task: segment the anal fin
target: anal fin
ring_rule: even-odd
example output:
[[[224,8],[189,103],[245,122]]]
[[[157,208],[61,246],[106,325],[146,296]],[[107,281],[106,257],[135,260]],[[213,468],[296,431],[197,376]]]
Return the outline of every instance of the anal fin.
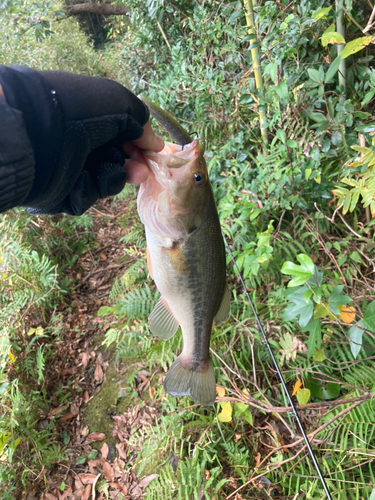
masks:
[[[176,332],[178,328],[178,323],[171,312],[169,308],[162,297],[161,297],[155,306],[148,319],[148,325],[150,330],[152,334],[164,340],[171,338]]]
[[[219,325],[225,321],[229,316],[230,312],[230,296],[228,286],[226,283],[224,293],[222,299],[219,309],[214,318],[215,324]]]

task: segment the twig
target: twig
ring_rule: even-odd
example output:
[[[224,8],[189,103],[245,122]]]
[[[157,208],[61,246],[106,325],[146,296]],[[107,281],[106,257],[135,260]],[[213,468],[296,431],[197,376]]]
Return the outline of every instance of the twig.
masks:
[[[374,7],[369,20],[366,27],[363,29],[363,33],[365,33],[371,29],[375,23],[373,21],[375,14],[375,5]]]
[[[339,216],[342,221],[352,234],[353,233],[356,237],[361,239],[362,237],[352,229],[339,212],[338,214]]]

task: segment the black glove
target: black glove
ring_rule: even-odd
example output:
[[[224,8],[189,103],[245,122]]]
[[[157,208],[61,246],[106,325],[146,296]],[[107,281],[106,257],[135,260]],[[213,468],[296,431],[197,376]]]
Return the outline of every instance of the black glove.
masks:
[[[136,140],[143,134],[143,127],[149,119],[149,112],[144,103],[121,85],[108,79],[83,76],[55,71],[36,71],[22,67],[0,67],[0,83],[3,88],[7,103],[12,108],[22,112],[27,132],[34,153],[35,163],[35,174],[31,189],[22,205],[28,207],[31,214],[42,213],[54,214],[64,212],[73,215],[82,215],[97,199],[117,194],[123,189],[126,179],[126,174],[123,168],[125,156],[120,143]]]

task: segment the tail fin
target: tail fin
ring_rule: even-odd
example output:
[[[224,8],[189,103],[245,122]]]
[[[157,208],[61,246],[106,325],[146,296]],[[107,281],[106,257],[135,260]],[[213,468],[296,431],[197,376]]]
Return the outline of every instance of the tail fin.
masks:
[[[205,372],[196,371],[186,368],[181,363],[181,355],[176,358],[169,370],[164,380],[163,386],[165,391],[175,397],[178,396],[189,396],[196,402],[205,405],[213,405],[216,398],[216,382],[211,358],[209,361]]]

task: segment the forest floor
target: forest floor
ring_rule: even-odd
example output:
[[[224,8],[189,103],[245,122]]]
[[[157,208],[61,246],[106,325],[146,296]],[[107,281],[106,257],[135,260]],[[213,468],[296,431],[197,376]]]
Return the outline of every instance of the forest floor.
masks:
[[[118,200],[115,205],[107,199],[90,210],[95,224],[90,231],[95,237],[95,241],[77,261],[74,267],[66,270],[68,279],[74,283],[73,290],[65,305],[61,305],[56,313],[63,332],[55,347],[55,356],[49,360],[45,385],[50,406],[39,414],[38,429],[44,430],[52,418],[57,419],[56,434],[67,447],[67,460],[56,464],[53,468],[43,470],[35,479],[31,490],[22,492],[19,497],[23,500],[57,500],[120,499],[124,500],[140,498],[144,490],[157,475],[151,473],[141,480],[136,476],[137,456],[141,442],[137,439],[137,447],[129,443],[131,435],[154,424],[161,411],[153,384],[161,384],[163,376],[161,369],[151,374],[135,352],[133,358],[116,360],[116,352],[102,345],[105,333],[111,326],[111,317],[98,317],[97,312],[100,307],[108,304],[108,296],[115,277],[134,261],[124,256],[124,245],[118,241],[126,232],[118,222],[128,209],[126,200]]]

